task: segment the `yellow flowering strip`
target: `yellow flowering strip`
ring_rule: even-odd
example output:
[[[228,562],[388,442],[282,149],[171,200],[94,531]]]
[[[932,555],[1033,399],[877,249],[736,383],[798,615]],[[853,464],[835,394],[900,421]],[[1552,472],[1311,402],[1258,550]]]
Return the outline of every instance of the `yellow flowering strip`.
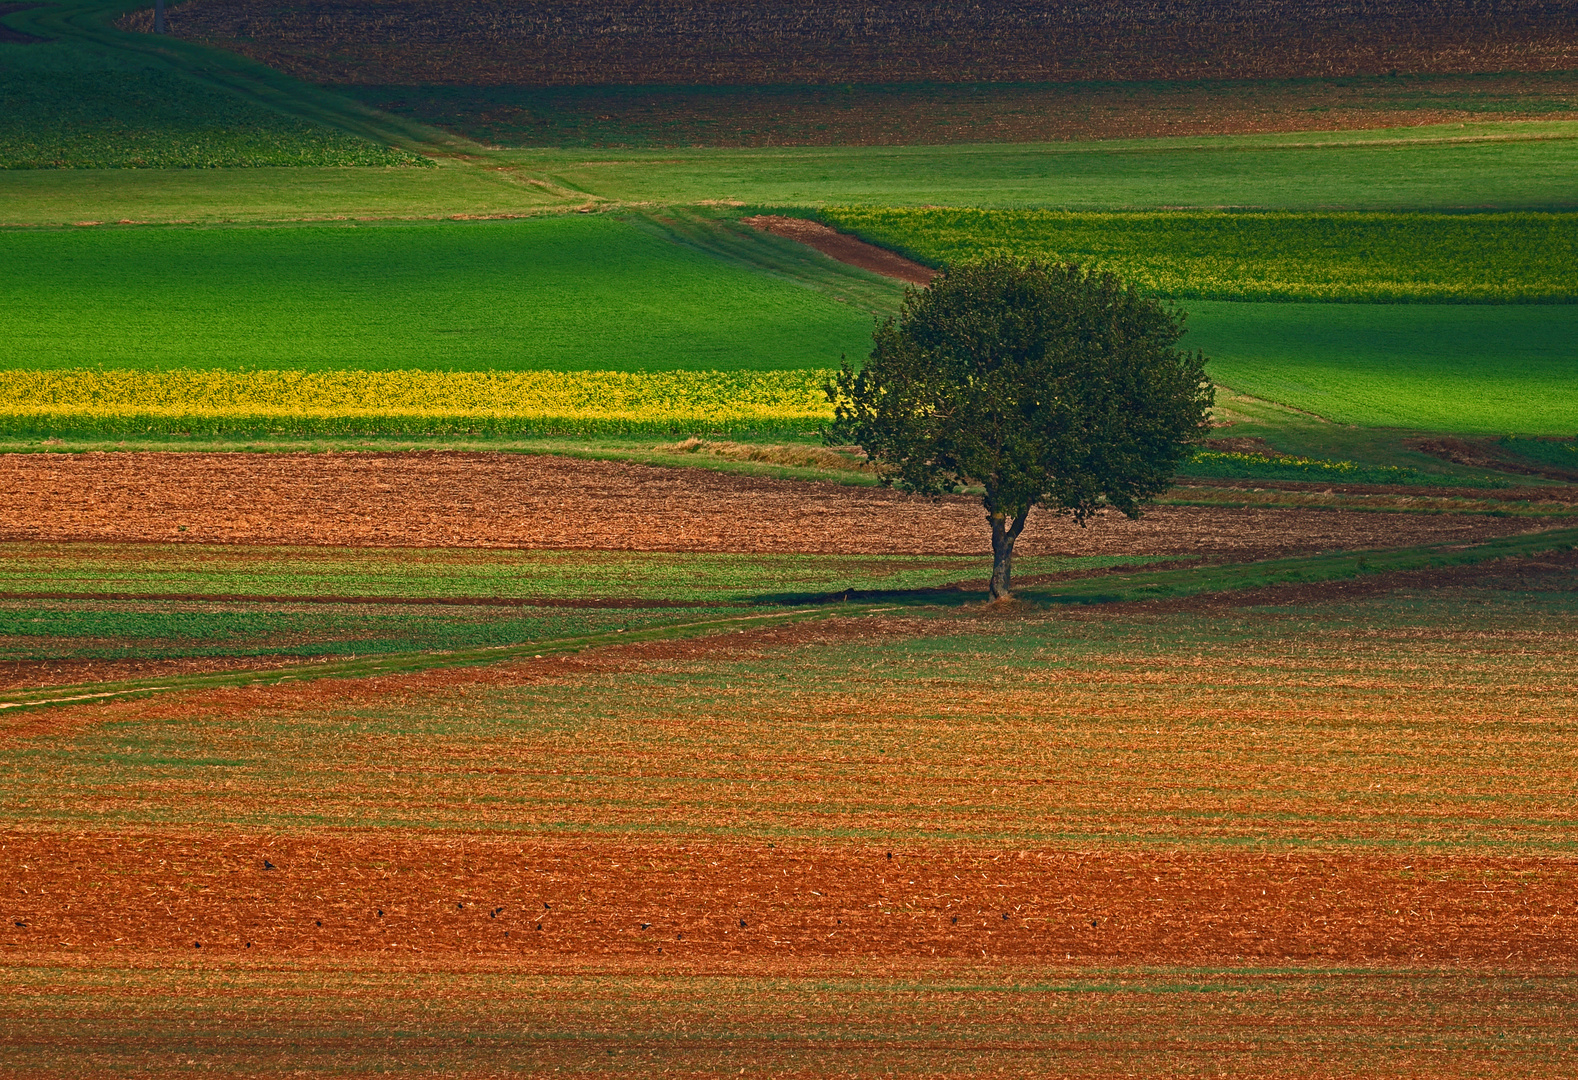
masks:
[[[814,425],[832,416],[822,388],[831,370],[749,371],[575,372],[358,371],[78,370],[0,371],[0,429],[15,434],[55,434],[262,431],[315,433],[577,433]]]
[[[1495,488],[1509,486],[1510,481],[1492,476],[1459,474],[1448,478],[1405,467],[1368,464],[1346,460],[1322,459],[1275,453],[1262,454],[1198,449],[1180,470],[1185,476],[1392,485],[1441,485]]]

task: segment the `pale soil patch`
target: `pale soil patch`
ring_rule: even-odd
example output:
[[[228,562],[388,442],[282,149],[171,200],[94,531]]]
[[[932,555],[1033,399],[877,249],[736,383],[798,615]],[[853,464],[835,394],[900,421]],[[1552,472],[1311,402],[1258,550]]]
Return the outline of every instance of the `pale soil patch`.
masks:
[[[871,468],[857,446],[845,450],[802,444],[757,445],[692,437],[678,443],[654,447],[657,452],[675,454],[696,454],[722,458],[726,460],[747,461],[796,467],[856,472],[869,472]]]

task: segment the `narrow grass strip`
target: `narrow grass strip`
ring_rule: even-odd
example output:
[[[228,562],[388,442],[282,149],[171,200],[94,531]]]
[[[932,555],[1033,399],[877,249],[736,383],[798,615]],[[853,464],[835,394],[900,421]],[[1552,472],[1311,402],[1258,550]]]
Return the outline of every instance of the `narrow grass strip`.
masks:
[[[1267,560],[1242,564],[1213,565],[1059,583],[1054,586],[1022,589],[1021,598],[1040,604],[1091,604],[1177,598],[1290,584],[1316,584],[1394,572],[1467,566],[1502,558],[1521,557],[1578,546],[1578,528],[1564,528],[1503,537],[1471,545],[1443,544],[1401,549],[1370,550]]]
[[[152,693],[222,687],[263,686],[328,678],[366,678],[491,664],[503,661],[571,653],[606,645],[663,640],[681,640],[767,624],[779,625],[829,616],[863,614],[892,608],[854,605],[840,605],[698,621],[637,630],[614,631],[508,646],[489,646],[443,651],[421,651],[263,669],[227,671],[161,678],[48,687],[11,693],[0,704],[0,711],[33,708]]]

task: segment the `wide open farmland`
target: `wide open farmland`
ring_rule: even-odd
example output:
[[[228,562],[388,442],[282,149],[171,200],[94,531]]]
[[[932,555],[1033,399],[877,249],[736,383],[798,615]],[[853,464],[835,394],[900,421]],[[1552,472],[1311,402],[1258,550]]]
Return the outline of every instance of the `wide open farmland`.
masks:
[[[0,10],[0,1074],[24,1076],[947,1076],[1564,1077],[1578,1074],[1578,648],[1578,427],[1573,280],[1574,21],[1562,3],[1214,3],[752,6],[185,0],[167,10],[174,35],[151,36],[151,12],[56,0]],[[825,444],[826,379],[936,268],[986,250],[1080,259],[1184,307],[1217,389],[1210,429],[1141,520],[1100,512],[1084,528],[1038,508],[1018,546],[1011,603],[985,604],[990,539],[977,493],[922,500],[884,487],[862,447]]]

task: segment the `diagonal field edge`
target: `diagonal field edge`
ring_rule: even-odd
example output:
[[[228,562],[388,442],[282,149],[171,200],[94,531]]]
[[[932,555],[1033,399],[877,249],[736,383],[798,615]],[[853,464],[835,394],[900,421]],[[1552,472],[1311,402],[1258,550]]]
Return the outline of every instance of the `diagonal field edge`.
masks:
[[[744,623],[783,623],[840,615],[864,614],[893,608],[864,605],[839,606],[835,608],[809,608],[670,625],[640,630],[613,631],[518,645],[477,647],[457,650],[400,653],[329,663],[312,663],[258,670],[229,671],[168,678],[59,686],[10,695],[9,700],[0,701],[1,711],[164,691],[276,684],[281,682],[327,678],[360,678],[468,666],[479,666],[506,660],[577,652],[593,647],[637,641],[676,640],[704,636],[710,631],[737,627]]]

